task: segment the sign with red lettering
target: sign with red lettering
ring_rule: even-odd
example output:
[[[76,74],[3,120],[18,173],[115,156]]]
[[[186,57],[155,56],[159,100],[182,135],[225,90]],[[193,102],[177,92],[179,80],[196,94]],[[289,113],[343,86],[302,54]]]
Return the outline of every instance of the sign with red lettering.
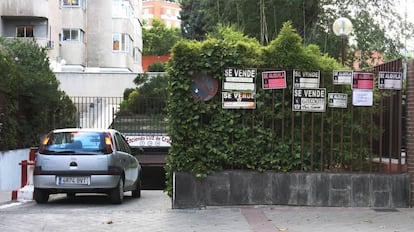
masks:
[[[359,89],[372,90],[374,86],[374,74],[372,73],[368,73],[354,72],[353,75],[352,89]]]
[[[262,88],[265,89],[282,89],[286,88],[286,72],[284,71],[269,71],[265,72],[262,72]]]
[[[237,68],[228,68],[224,70],[224,75],[225,79],[223,83],[223,90],[228,90],[222,92],[222,109],[256,109],[255,90],[255,80],[257,73],[257,69],[253,68],[247,68],[243,69]]]
[[[256,102],[254,97],[254,93],[250,92],[222,92],[222,108],[225,109],[255,109],[256,107]]]

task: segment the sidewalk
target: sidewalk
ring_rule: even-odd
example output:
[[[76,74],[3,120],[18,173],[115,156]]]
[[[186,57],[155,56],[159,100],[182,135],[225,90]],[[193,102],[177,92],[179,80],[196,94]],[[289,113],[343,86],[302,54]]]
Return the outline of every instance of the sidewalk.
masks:
[[[0,191],[0,205],[11,202],[12,200],[12,191]]]
[[[224,206],[211,206],[200,209],[171,209],[171,199],[162,191],[143,190],[141,199],[133,199],[127,196],[123,205],[116,205],[100,202],[98,198],[95,202],[90,203],[88,197],[79,197],[68,204],[64,194],[57,194],[51,199],[49,204],[40,206],[33,202],[28,202],[20,208],[10,207],[1,207],[11,203],[11,191],[0,191],[0,231],[27,231],[28,227],[32,231],[56,232],[85,231],[143,231],[190,232],[206,231],[225,232],[235,231],[242,232],[345,232],[414,232],[414,208],[386,209],[329,207],[307,207],[268,205]]]

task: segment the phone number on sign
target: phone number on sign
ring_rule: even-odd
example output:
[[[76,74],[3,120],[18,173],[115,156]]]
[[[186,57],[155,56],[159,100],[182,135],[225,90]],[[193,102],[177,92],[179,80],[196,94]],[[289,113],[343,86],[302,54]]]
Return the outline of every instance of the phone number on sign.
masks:
[[[126,136],[126,139],[130,146],[158,146],[167,147],[171,145],[171,140],[169,136]]]

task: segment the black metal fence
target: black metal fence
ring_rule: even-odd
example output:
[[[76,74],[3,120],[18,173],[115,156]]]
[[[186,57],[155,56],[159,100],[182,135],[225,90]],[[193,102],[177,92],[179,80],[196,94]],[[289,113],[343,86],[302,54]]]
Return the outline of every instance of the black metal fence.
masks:
[[[163,110],[165,105],[165,99],[153,98],[141,98],[139,104],[135,104],[140,108],[134,110],[139,113],[137,114],[120,113],[120,106],[122,101],[122,97],[72,97],[72,100],[77,109],[77,127],[86,128],[112,128],[116,129],[122,133],[130,135],[165,135],[167,132],[167,123],[165,119],[165,114]]]
[[[300,144],[302,163],[308,162],[311,171],[364,172],[378,172],[397,173],[406,172],[406,167],[404,145],[404,112],[403,91],[393,90],[380,99],[379,107],[355,107],[351,105],[346,109],[328,108],[325,113],[294,112],[289,108],[282,107],[282,115],[292,115],[284,118],[257,118],[252,122],[246,122],[246,126],[253,126],[259,123],[263,123],[276,132],[283,141],[287,139],[296,144]],[[72,99],[78,110],[78,127],[114,128],[125,134],[132,135],[167,135],[167,123],[164,110],[165,99],[142,99],[136,115],[119,114],[122,98],[108,97],[73,97]],[[376,67],[374,72],[385,71],[391,71],[400,72],[402,68],[401,59]],[[264,103],[275,105],[275,101],[280,101],[280,97],[273,93],[273,100]],[[328,92],[340,92],[343,87],[334,85]],[[283,98],[281,104],[283,106],[292,99]],[[272,146],[276,146],[278,141],[273,141]]]

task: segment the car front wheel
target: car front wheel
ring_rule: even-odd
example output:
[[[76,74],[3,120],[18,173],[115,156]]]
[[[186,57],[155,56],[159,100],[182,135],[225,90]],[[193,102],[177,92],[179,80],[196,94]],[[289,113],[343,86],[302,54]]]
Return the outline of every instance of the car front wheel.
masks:
[[[121,177],[116,188],[113,189],[110,194],[112,204],[121,204],[123,200],[124,194],[124,185],[123,180]]]
[[[132,191],[132,197],[135,198],[140,198],[141,196],[141,181],[139,178],[137,181],[137,185],[135,189],[135,190]]]
[[[34,200],[38,203],[44,203],[48,202],[49,197],[49,193],[45,190],[43,190],[35,188],[34,190],[33,197],[34,195]]]

